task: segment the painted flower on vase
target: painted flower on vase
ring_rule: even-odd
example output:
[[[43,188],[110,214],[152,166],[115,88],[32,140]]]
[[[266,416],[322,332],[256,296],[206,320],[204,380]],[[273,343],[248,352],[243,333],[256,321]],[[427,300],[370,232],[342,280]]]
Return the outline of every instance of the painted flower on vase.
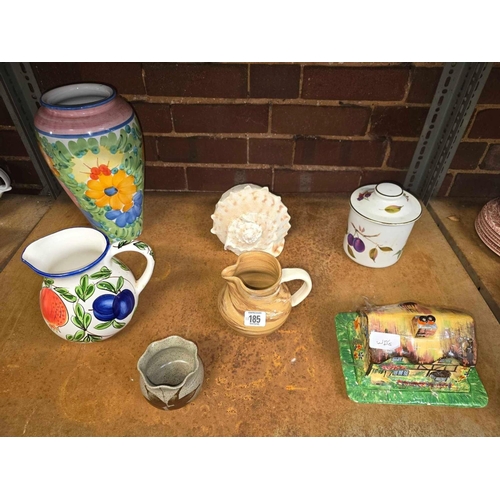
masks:
[[[115,210],[111,210],[106,213],[105,217],[109,220],[114,220],[116,225],[123,228],[128,224],[134,223],[137,218],[141,215],[142,211],[143,196],[142,192],[136,192],[133,197],[133,206],[127,211]]]
[[[93,199],[98,207],[104,207],[109,206],[113,210],[122,210],[126,212],[134,206],[133,197],[137,190],[133,175],[127,175],[124,170],[119,170],[115,175],[108,168],[101,170],[95,175],[91,175],[91,179],[87,183],[88,189],[85,193],[89,198]],[[97,174],[97,179],[94,178]]]

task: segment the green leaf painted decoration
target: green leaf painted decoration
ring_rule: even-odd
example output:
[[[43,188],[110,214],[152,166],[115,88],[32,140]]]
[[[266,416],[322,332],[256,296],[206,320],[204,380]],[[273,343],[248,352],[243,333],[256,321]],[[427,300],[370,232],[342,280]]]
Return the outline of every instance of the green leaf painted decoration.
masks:
[[[118,150],[123,150],[126,144],[127,140],[127,134],[123,128],[120,132],[120,136],[117,147]]]
[[[68,146],[69,150],[73,156],[80,158],[86,154],[88,150],[87,145],[87,143],[85,139],[79,138],[76,142],[71,140],[68,142]]]
[[[390,247],[379,247],[380,250],[386,252],[392,251],[394,250]]]
[[[83,320],[85,313],[84,309],[82,305],[77,303],[75,306],[75,310],[76,318],[81,321],[82,325],[83,324]]]
[[[125,325],[125,323],[121,323],[115,320],[113,320],[112,323],[113,327],[117,329],[123,328]]]
[[[85,340],[88,342],[97,342],[102,341],[102,337],[100,336],[95,335],[91,334],[87,334],[87,336]]]
[[[118,249],[122,248],[122,247],[131,243],[131,241],[123,240],[124,241],[120,241],[117,246]]]
[[[79,299],[83,301],[84,301],[84,293],[81,287],[79,285],[75,287],[75,292]]]
[[[76,302],[77,298],[73,295],[65,288],[59,287],[55,287],[54,290],[61,295],[61,297],[68,301],[73,303]]]
[[[87,330],[90,325],[92,317],[90,314],[87,313],[84,315],[83,322],[85,330]]]
[[[98,324],[93,327],[97,330],[103,330],[111,326],[112,325],[112,321],[108,321],[108,322]]]
[[[85,275],[81,277],[80,281],[80,285],[76,286],[75,288],[75,292],[79,298],[83,301],[86,301],[94,292],[94,285],[89,286],[89,280],[88,275],[85,274]]]
[[[347,247],[349,255],[353,258],[355,258],[355,256],[352,250],[350,245],[347,246],[349,247]]]
[[[376,247],[373,247],[369,252],[369,256],[375,263],[375,260],[378,255],[378,251]]]
[[[48,278],[44,278],[43,283],[45,286],[49,286],[53,284],[54,282],[54,280]]]
[[[79,341],[82,340],[85,334],[86,333],[82,330],[79,330],[75,335],[73,340],[75,341]]]
[[[135,246],[141,250],[147,250],[149,247],[146,243],[138,241],[139,242],[135,242],[134,245]]]
[[[116,258],[112,258],[113,261],[122,269],[126,271],[130,271],[130,269],[123,263],[117,259]]]
[[[89,147],[93,154],[99,154],[100,150],[98,141],[94,138],[89,138],[87,142]]]
[[[99,279],[105,279],[110,277],[112,273],[110,269],[105,266],[103,266],[99,271],[90,275],[90,279],[96,280]]]
[[[104,290],[109,291],[116,294],[117,292],[115,289],[115,288],[111,283],[104,281],[97,284],[97,288]]]
[[[115,287],[116,292],[118,293],[121,289],[123,287],[124,281],[124,279],[121,275],[118,279],[117,283]]]
[[[80,285],[83,290],[85,290],[87,287],[89,282],[88,275],[85,274],[85,275],[81,277],[80,281]]]
[[[93,294],[95,290],[95,285],[91,284],[86,289],[84,293],[84,301],[91,297]]]
[[[79,328],[82,329],[84,328],[83,322],[77,317],[76,316],[72,316],[71,319],[72,323]]]
[[[385,206],[385,211],[389,213],[396,213],[400,211],[402,207],[403,206],[391,205],[386,207]]]
[[[401,256],[403,249],[402,249],[398,251],[393,255],[397,255],[397,259],[399,260]]]
[[[62,159],[68,163],[68,167],[72,162],[72,156],[71,154],[66,147],[61,141],[56,141],[55,145],[56,145],[55,151],[59,154]]]
[[[79,299],[83,301],[85,300],[84,297],[84,292],[79,284],[75,288],[75,292]]]

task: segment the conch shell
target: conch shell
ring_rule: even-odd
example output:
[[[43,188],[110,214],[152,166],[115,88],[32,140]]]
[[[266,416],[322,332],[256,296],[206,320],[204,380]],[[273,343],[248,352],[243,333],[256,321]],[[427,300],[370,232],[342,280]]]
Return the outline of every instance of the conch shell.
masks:
[[[224,250],[229,250],[238,255],[246,251],[264,251],[276,257],[282,252],[284,245],[284,239],[291,227],[289,222],[290,218],[286,206],[281,202],[281,198],[271,193],[267,187],[262,187],[252,184],[241,184],[234,187],[224,193],[217,204],[214,213],[211,217],[214,223],[211,232],[216,235],[224,245]]]

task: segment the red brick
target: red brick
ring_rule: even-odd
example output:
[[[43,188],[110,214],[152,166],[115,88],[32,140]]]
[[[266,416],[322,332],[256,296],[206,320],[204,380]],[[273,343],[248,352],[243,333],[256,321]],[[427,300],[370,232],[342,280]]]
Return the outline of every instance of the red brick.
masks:
[[[479,98],[478,103],[483,104],[485,103],[490,104],[500,104],[500,67],[493,67],[483,89]]]
[[[73,83],[88,82],[92,82],[101,83],[113,86],[121,94],[145,94],[145,90],[142,78],[142,72],[141,63],[137,62],[103,63],[78,63],[74,62],[62,63],[30,63],[42,93],[52,88]]]
[[[267,64],[252,64],[250,67],[250,97],[255,98],[297,98],[299,95],[300,71],[300,66],[296,65],[289,65],[281,64],[277,65]]]
[[[130,102],[135,111],[139,119],[143,133],[145,132],[168,133],[172,131],[172,126],[169,105],[165,104],[154,104],[142,102]]]
[[[142,76],[142,68],[140,62],[93,62],[91,63],[79,63],[81,81],[102,83],[113,86],[119,94],[146,94]]]
[[[0,160],[0,168],[6,171],[10,178],[13,186],[24,185],[38,185],[42,187],[39,177],[31,161],[3,160]]]
[[[383,141],[366,141],[332,140],[317,138],[298,138],[296,141],[295,158],[294,163],[304,165],[322,165],[345,166],[374,167],[378,167],[382,165],[385,152],[385,146]]]
[[[475,143],[461,142],[458,147],[449,169],[475,169],[479,164],[479,162],[486,149],[487,145],[486,143]]]
[[[157,148],[156,141],[156,137],[150,136],[144,136],[144,143],[143,148],[144,146],[145,160],[148,161],[154,161],[158,160]]]
[[[406,177],[407,171],[387,170],[363,170],[360,185],[377,184],[383,182],[390,182],[398,184],[402,186]]]
[[[442,71],[442,68],[434,67],[432,68],[419,67],[412,69],[412,75],[409,93],[407,98],[407,102],[414,103],[431,103],[438,85]]]
[[[0,130],[0,156],[28,156],[27,152],[20,136],[16,130]]]
[[[194,191],[200,191],[223,192],[237,184],[246,183],[253,183],[258,185],[271,187],[272,179],[272,173],[271,169],[244,169],[222,168],[205,168],[187,167],[188,189]]]
[[[249,162],[259,164],[282,165],[289,165],[292,163],[293,141],[285,139],[250,139],[249,148]]]
[[[78,63],[74,62],[64,63],[66,62],[40,62],[38,63],[31,63],[31,67],[36,78],[40,91],[43,93],[51,89],[56,87],[73,83],[80,83],[82,79]]]
[[[383,101],[403,100],[405,88],[409,75],[409,69],[398,67],[343,67],[306,66],[304,69],[302,97],[306,99],[358,100]]]
[[[145,172],[145,189],[175,191],[186,190],[186,183],[184,169],[183,167],[157,166],[153,166],[147,165]]]
[[[248,70],[246,64],[185,63],[144,63],[146,78],[147,94],[152,95],[194,97],[211,97],[242,98],[247,97],[247,76]]]
[[[288,170],[275,170],[274,192],[279,193],[287,193],[302,192],[321,193],[325,192],[332,193],[349,193],[356,189],[359,185],[360,171],[310,171]]]
[[[0,99],[0,125],[11,126],[15,125],[14,124],[11,118],[7,108],[5,104],[1,98]]]
[[[457,173],[455,179],[455,180],[450,192],[449,196],[454,197],[470,197],[490,199],[500,196],[500,174],[495,174]]]
[[[401,107],[376,107],[373,112],[372,119],[372,124],[370,132],[382,136],[405,137],[417,137],[420,135],[428,113],[429,108],[417,107]]]
[[[158,137],[158,143],[159,157],[161,161],[171,162],[194,163],[247,163],[247,143],[246,139],[232,138],[194,137]]]
[[[453,180],[453,176],[451,173],[447,173],[439,190],[437,195],[438,197],[442,197],[446,196],[446,194]]]
[[[495,139],[500,138],[500,109],[485,109],[477,112],[472,128],[469,133],[468,137],[473,138],[486,138]]]
[[[495,145],[491,144],[489,149],[483,161],[480,166],[481,169],[488,170],[493,170],[500,171],[500,145]]]
[[[212,132],[243,133],[247,132],[252,133],[267,132],[268,128],[268,105],[185,105],[181,104],[172,106],[172,110],[174,121],[174,127],[177,132]]]
[[[370,112],[369,108],[349,106],[334,106],[330,107],[324,106],[292,105],[273,105],[272,110],[272,132],[277,133],[311,135],[364,135],[367,128]]]
[[[418,143],[417,141],[392,141],[390,147],[390,154],[387,163],[388,167],[399,169],[408,169],[411,163],[413,156],[415,150]]]

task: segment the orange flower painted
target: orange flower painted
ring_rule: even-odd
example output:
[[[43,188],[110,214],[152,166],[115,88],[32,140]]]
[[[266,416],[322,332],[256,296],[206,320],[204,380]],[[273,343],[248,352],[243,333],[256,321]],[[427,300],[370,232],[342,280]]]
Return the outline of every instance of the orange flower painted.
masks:
[[[124,212],[128,211],[133,205],[133,196],[137,189],[134,183],[134,177],[126,174],[123,170],[119,170],[116,174],[112,174],[107,170],[99,174],[97,180],[92,179],[87,182],[88,189],[85,194],[90,198],[94,199],[98,207],[110,206],[114,210],[121,210]]]

